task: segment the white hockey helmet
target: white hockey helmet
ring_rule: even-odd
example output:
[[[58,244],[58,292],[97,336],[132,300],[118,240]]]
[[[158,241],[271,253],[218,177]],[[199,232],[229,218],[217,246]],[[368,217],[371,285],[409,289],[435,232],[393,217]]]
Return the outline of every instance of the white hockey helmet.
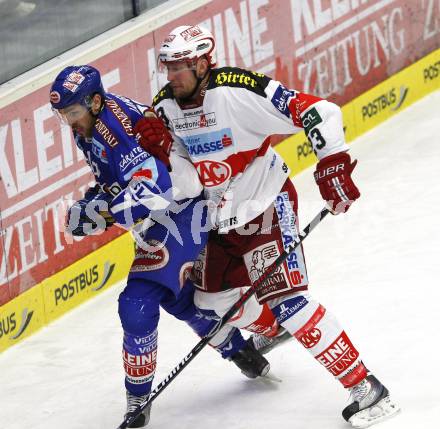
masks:
[[[200,25],[192,26],[180,26],[172,30],[160,47],[158,60],[163,64],[171,62],[179,62],[181,61],[194,62],[200,57],[205,56],[209,63],[210,67],[215,67],[216,63],[214,58],[215,52],[215,40],[211,32]]]

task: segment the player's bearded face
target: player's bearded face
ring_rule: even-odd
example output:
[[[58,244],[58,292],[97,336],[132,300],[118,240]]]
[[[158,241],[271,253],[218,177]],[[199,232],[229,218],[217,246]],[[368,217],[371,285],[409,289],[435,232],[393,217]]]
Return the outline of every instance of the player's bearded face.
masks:
[[[58,111],[58,115],[62,123],[69,125],[72,129],[75,132],[83,137],[92,137],[93,128],[95,123],[95,119],[90,113],[88,109],[84,106],[80,104],[74,104]]]
[[[196,68],[196,64],[186,61],[178,61],[174,62],[161,63],[164,71],[165,71],[172,90],[174,97],[182,99],[189,97],[194,91],[197,84],[197,80],[194,72]]]

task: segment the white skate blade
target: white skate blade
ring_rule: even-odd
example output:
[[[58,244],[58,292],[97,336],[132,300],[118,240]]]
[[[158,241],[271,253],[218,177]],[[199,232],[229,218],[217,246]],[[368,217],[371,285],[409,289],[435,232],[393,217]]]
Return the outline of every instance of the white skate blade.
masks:
[[[383,421],[397,414],[400,410],[399,406],[391,401],[390,397],[388,395],[373,406],[360,411],[352,416],[349,421],[354,428],[362,429]]]
[[[269,372],[263,376],[260,377],[261,379],[276,382],[281,383],[282,381],[283,380],[279,378],[271,372]]]

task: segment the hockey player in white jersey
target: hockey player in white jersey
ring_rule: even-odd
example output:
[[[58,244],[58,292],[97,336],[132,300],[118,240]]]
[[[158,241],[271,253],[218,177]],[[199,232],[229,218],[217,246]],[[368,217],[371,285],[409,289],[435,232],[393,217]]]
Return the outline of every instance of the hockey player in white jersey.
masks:
[[[195,301],[199,308],[223,315],[236,300],[242,288],[249,287],[298,235],[298,208],[296,191],[289,177],[290,169],[270,145],[269,136],[275,134],[294,134],[304,130],[319,160],[314,175],[321,194],[334,214],[345,213],[360,194],[351,176],[356,163],[351,161],[344,136],[341,110],[338,106],[321,98],[284,87],[281,83],[262,74],[232,67],[215,68],[215,39],[209,31],[200,26],[179,26],[170,33],[160,48],[159,62],[167,74],[168,83],[155,98],[153,104],[172,134],[174,143],[196,167],[207,199],[211,200],[215,228],[210,232],[208,244],[194,268],[193,275],[197,289]],[[335,317],[308,293],[308,280],[303,251],[299,247],[257,291],[259,303],[267,303],[281,326],[299,341],[350,393],[349,402],[342,414],[354,427],[366,427],[394,414],[400,409],[391,400],[387,389],[365,366],[358,351]],[[235,318],[236,326],[246,326],[253,322],[252,306],[246,306]],[[146,139],[140,139],[147,151],[159,153],[166,159],[170,146],[149,145]],[[148,135],[149,121],[147,117],[136,124],[141,135]]]

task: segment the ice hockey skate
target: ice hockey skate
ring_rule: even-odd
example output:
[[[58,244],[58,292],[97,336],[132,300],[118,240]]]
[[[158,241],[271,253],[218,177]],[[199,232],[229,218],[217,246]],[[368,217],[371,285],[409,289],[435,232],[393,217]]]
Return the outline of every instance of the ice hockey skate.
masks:
[[[139,408],[141,404],[147,400],[149,395],[136,396],[127,391],[126,393],[127,403],[127,411],[124,417],[128,418],[133,415],[136,415]],[[147,426],[150,420],[151,402],[142,412],[128,427],[131,428],[142,428]]]
[[[263,377],[268,373],[270,369],[270,365],[268,361],[263,357],[261,353],[257,351],[252,343],[248,342],[244,348],[229,358],[231,360],[232,360],[246,377],[254,379],[260,376]]]
[[[274,337],[269,337],[259,334],[253,334],[248,340],[249,343],[251,341],[255,349],[264,355],[280,345],[294,338],[289,332],[282,327],[280,327],[278,333]]]
[[[390,399],[389,391],[377,378],[370,374],[361,382],[352,388],[350,390],[349,405],[343,410],[342,414],[345,420],[349,422],[354,428],[365,428],[382,421],[393,416],[400,411],[400,407]]]

